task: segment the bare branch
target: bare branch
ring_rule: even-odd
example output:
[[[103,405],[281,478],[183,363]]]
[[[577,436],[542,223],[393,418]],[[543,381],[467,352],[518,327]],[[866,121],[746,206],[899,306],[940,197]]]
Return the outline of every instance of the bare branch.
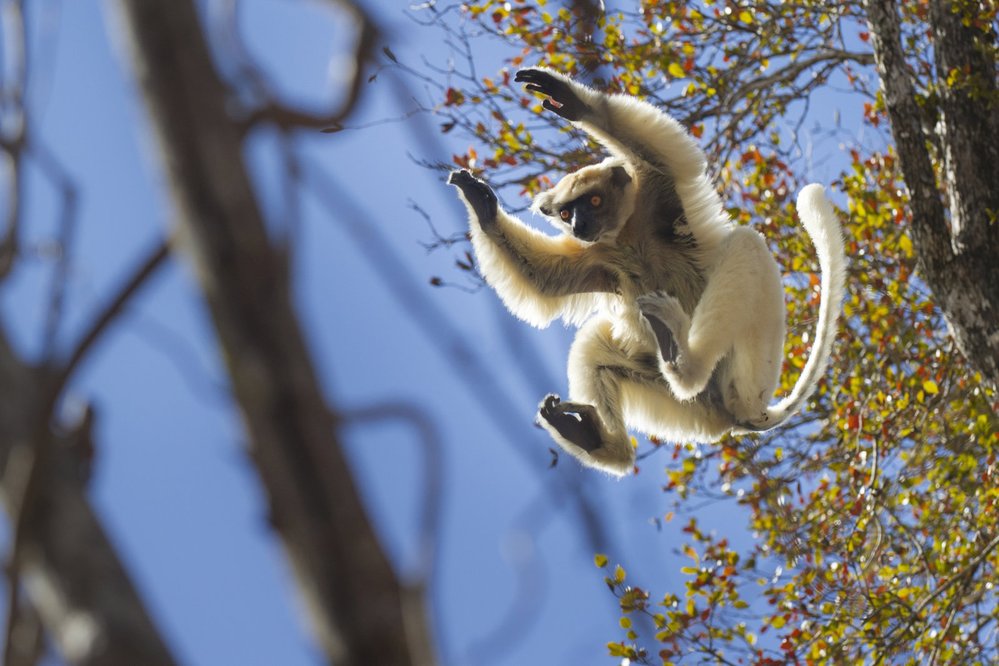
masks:
[[[351,0],[329,0],[330,4],[336,5],[345,11],[353,22],[357,38],[354,46],[353,69],[350,73],[346,92],[339,104],[323,113],[311,113],[301,109],[289,106],[281,101],[274,95],[269,94],[264,106],[252,112],[245,122],[245,128],[251,128],[261,123],[272,123],[284,129],[300,128],[313,129],[339,128],[355,106],[360,96],[362,86],[365,81],[364,65],[371,60],[373,50],[377,41],[378,31],[373,21],[361,7]],[[261,77],[258,72],[255,77],[260,81]]]
[[[444,483],[444,459],[440,436],[435,425],[422,410],[411,404],[400,401],[385,401],[374,404],[342,411],[338,414],[340,428],[360,427],[383,421],[400,421],[411,427],[418,436],[424,462],[424,501],[419,520],[421,538],[419,576],[428,580],[432,575],[435,565],[441,521],[441,493]]]
[[[14,62],[0,62],[3,67],[2,71],[13,75],[11,81],[3,81],[0,90],[0,150],[6,159],[2,166],[6,172],[6,206],[2,236],[0,240],[0,280],[8,276],[19,251],[20,218],[23,190],[22,163],[26,133],[26,116],[24,105],[28,66],[28,51],[26,47],[27,31],[23,2],[19,0],[4,3],[0,24],[4,39],[0,55]]]
[[[170,246],[167,240],[160,241],[135,270],[130,278],[122,284],[119,291],[95,317],[64,363],[58,368],[53,385],[50,388],[53,400],[59,394],[82,360],[106,329],[123,310],[130,299],[146,282],[164,262],[170,253]]]
[[[335,422],[325,402],[292,304],[284,255],[271,244],[243,159],[242,130],[227,113],[227,93],[214,68],[192,1],[118,0],[129,43],[129,62],[136,70],[177,211],[225,356],[235,396],[242,409],[253,457],[269,497],[272,523],[284,542],[320,644],[330,663],[430,663],[434,661],[422,648],[430,644],[421,612],[414,615],[366,514],[334,430]]]
[[[86,498],[74,450],[64,438],[49,432],[37,409],[46,390],[44,375],[20,363],[5,337],[0,334],[0,460],[3,464],[3,475],[0,479],[0,497],[16,526],[13,566],[19,571],[32,607],[37,611],[53,641],[68,662],[86,666],[173,665],[173,659],[144,608]],[[44,459],[34,459],[43,450]]]
[[[31,155],[59,191],[61,202],[58,224],[58,242],[59,252],[50,292],[47,318],[42,336],[42,358],[52,359],[55,353],[59,327],[62,321],[66,291],[69,279],[72,251],[72,245],[77,226],[77,193],[74,183],[56,159],[38,140],[28,140],[28,147]]]

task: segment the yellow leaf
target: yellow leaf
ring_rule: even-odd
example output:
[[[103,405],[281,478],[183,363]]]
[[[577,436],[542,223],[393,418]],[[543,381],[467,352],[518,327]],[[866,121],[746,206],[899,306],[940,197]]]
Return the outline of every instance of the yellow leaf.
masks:
[[[598,568],[602,568],[606,566],[608,561],[608,557],[603,554],[595,554],[594,559],[595,564]]]
[[[627,650],[625,646],[619,643],[608,643],[607,646],[610,656],[621,657],[627,657]]]
[[[907,258],[911,258],[913,255],[913,245],[911,240],[907,235],[902,235],[899,239],[899,246],[900,248]]]
[[[781,616],[776,616],[771,620],[770,624],[776,629],[780,629],[784,627],[786,623],[785,617]]]
[[[751,24],[753,21],[753,16],[751,12],[747,10],[742,10],[738,17],[741,22],[747,24]]]
[[[939,391],[939,387],[934,381],[930,380],[923,381],[923,390],[928,394],[932,395],[936,395]]]
[[[614,575],[614,579],[616,583],[620,583],[624,581],[626,576],[625,570],[620,566],[622,565],[617,565],[615,569]]]
[[[673,62],[668,67],[668,73],[675,78],[680,79],[685,78],[686,74],[683,68],[679,63]]]

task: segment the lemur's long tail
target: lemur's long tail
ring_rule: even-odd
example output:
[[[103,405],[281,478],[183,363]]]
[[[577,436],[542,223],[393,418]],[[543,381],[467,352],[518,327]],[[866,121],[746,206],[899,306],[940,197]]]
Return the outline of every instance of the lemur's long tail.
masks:
[[[821,272],[820,292],[821,296],[815,337],[809,357],[795,385],[789,395],[770,407],[761,419],[744,425],[750,430],[766,430],[778,426],[800,409],[803,404],[811,395],[828,366],[833,342],[836,334],[845,291],[845,258],[842,231],[835,213],[825,195],[823,187],[817,184],[809,184],[799,193],[796,206],[799,216],[816,249]]]

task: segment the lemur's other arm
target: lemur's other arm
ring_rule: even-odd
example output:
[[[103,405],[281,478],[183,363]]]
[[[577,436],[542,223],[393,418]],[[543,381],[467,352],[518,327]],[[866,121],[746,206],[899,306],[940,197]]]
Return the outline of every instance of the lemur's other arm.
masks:
[[[645,162],[679,180],[696,178],[705,172],[706,160],[702,151],[686,130],[675,120],[648,103],[630,96],[604,94],[582,85],[559,73],[541,69],[524,69],[517,72],[515,80],[526,84],[526,89],[549,96],[542,104],[547,109],[574,123],[594,137],[613,154],[628,160]]]
[[[575,309],[586,309],[585,295],[602,292],[615,292],[618,277],[590,254],[582,243],[569,236],[552,237],[530,228],[500,208],[495,194],[487,184],[475,178],[466,170],[451,172],[448,182],[458,188],[469,210],[471,238],[483,277],[497,292],[505,304],[515,315],[536,326],[545,326],[555,318]]]

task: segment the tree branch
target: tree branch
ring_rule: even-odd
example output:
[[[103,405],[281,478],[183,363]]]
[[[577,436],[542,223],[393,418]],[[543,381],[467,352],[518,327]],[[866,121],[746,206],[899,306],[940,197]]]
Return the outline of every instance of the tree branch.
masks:
[[[64,363],[59,367],[53,383],[49,388],[52,401],[56,399],[80,363],[107,327],[119,314],[134,294],[163,263],[169,255],[170,249],[168,240],[162,240],[139,265],[132,276],[123,284],[114,298],[97,314]]]
[[[4,336],[0,334],[0,462],[4,471],[0,483],[0,499],[18,527],[15,537],[15,560],[10,564],[17,569],[31,603],[42,620],[51,639],[69,663],[90,666],[171,666],[174,662],[117,557],[87,499],[73,448],[44,428],[40,433],[39,409],[46,386],[44,375],[21,364]],[[21,505],[27,480],[24,465],[15,463],[16,458],[30,463],[43,444],[48,452],[29,507]]]
[[[271,244],[243,159],[241,128],[226,114],[227,91],[218,78],[192,0],[118,0],[129,43],[129,61],[142,88],[178,217],[220,340],[236,398],[241,407],[253,457],[269,497],[272,523],[284,542],[319,641],[329,662],[349,664],[407,664],[432,662],[419,646],[430,645],[425,626],[414,627],[396,576],[369,522],[334,430],[334,420],[327,408],[290,298],[285,260]]]
[[[286,105],[272,95],[267,101],[266,105],[252,113],[245,123],[246,129],[263,122],[271,122],[285,129],[298,128],[325,129],[341,127],[343,121],[353,109],[360,96],[361,87],[365,80],[364,73],[364,64],[369,61],[377,40],[378,32],[372,20],[358,5],[349,0],[334,0],[333,4],[338,5],[351,16],[355,23],[357,38],[354,48],[353,68],[345,94],[339,104],[323,113],[312,113]]]

